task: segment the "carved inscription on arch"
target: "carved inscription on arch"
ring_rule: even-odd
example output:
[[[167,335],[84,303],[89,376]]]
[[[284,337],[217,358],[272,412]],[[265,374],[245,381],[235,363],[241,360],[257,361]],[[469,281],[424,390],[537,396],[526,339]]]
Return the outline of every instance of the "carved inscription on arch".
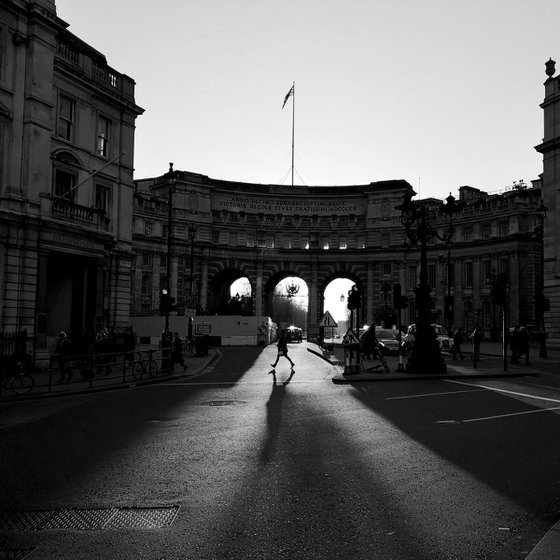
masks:
[[[342,199],[307,198],[303,199],[256,197],[233,195],[218,195],[213,196],[213,205],[216,210],[227,210],[235,212],[259,212],[289,214],[359,214],[366,214],[365,201]]]

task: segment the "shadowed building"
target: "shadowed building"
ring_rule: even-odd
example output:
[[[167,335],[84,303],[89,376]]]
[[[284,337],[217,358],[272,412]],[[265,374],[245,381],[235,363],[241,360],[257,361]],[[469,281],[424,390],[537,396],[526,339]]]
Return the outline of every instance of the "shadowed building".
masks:
[[[229,287],[237,278],[246,277],[251,285],[250,314],[275,316],[272,294],[279,281],[287,277],[299,277],[306,282],[309,290],[307,334],[311,337],[319,335],[318,325],[324,312],[324,292],[329,283],[336,278],[348,278],[357,284],[362,293],[360,320],[364,323],[396,323],[398,315],[387,287],[399,283],[410,302],[402,314],[403,325],[414,322],[416,313],[413,290],[418,283],[419,251],[407,245],[397,206],[411,186],[404,180],[380,181],[366,185],[310,187],[254,184],[217,180],[194,173],[178,171],[173,188],[171,290],[179,305],[179,314],[190,308],[213,314],[228,313]],[[501,310],[491,302],[492,282],[498,272],[508,272],[510,280],[510,315],[513,323],[535,324],[535,287],[540,280],[539,241],[534,235],[541,192],[538,183],[533,188],[521,183],[499,194],[488,194],[472,187],[460,187],[460,198],[466,205],[454,218],[455,233],[452,246],[451,275],[452,319],[444,318],[444,303],[447,292],[447,245],[444,240],[447,218],[439,212],[440,199],[418,201],[427,207],[429,220],[439,233],[428,245],[428,267],[434,321],[446,326],[460,325],[470,330],[480,309],[481,326],[489,331],[493,323],[501,324]],[[165,285],[168,230],[168,186],[164,176],[136,181],[133,240],[135,250],[132,315],[157,315],[159,288]]]
[[[555,61],[549,60],[546,64],[545,96],[542,104],[544,123],[543,141],[535,148],[543,157],[543,164],[542,183],[544,204],[548,209],[546,218],[543,222],[544,258],[544,289],[543,300],[545,304],[544,316],[546,327],[550,337],[550,344],[560,348],[560,196],[560,76],[555,76]]]
[[[38,358],[47,353],[60,330],[68,330],[73,336],[84,330],[92,332],[100,325],[125,325],[129,316],[132,184],[135,118],[144,111],[134,102],[134,81],[108,66],[105,56],[68,31],[68,25],[57,16],[54,0],[0,2],[0,240],[0,332],[25,328],[29,336],[29,346]]]

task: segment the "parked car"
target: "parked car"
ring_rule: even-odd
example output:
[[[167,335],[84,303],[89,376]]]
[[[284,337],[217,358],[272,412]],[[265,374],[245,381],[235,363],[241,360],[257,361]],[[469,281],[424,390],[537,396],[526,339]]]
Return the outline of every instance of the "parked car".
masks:
[[[374,330],[379,349],[383,355],[398,355],[399,346],[398,333],[390,329],[387,329],[380,326],[375,326],[375,330]],[[360,340],[364,346],[364,350],[367,350],[367,346],[370,335],[369,329],[365,329],[363,333],[360,336]]]
[[[302,329],[294,326],[290,326],[287,330],[287,338],[288,342],[297,342],[301,343],[303,338],[302,331]]]
[[[453,341],[452,337],[448,336],[443,326],[436,324],[432,324],[441,350],[449,352],[453,350]],[[408,328],[407,332],[403,339],[403,348],[407,351],[411,350],[415,339],[416,325],[412,323]]]

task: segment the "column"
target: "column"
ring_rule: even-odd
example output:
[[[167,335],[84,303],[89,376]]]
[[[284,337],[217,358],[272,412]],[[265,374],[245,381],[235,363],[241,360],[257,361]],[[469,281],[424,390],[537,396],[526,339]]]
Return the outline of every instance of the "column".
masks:
[[[363,318],[362,324],[367,324],[372,325],[374,322],[374,267],[373,263],[367,263],[367,271],[366,298],[367,300],[366,317]]]

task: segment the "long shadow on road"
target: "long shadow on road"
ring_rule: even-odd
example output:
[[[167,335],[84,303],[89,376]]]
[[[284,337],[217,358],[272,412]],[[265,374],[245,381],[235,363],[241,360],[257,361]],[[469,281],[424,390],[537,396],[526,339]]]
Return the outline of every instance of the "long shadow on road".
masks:
[[[534,523],[534,531],[546,530],[560,513],[560,489],[558,467],[560,463],[560,415],[493,391],[449,384],[408,384],[406,391],[384,384],[369,385],[357,384],[349,390],[358,401],[386,419],[405,434],[439,457],[467,474],[470,479],[475,479],[492,491],[520,506],[526,513],[518,518],[519,527],[507,527],[512,534],[528,523]],[[451,393],[464,390],[465,394],[428,396],[432,393]],[[415,398],[415,394],[428,394]]]

